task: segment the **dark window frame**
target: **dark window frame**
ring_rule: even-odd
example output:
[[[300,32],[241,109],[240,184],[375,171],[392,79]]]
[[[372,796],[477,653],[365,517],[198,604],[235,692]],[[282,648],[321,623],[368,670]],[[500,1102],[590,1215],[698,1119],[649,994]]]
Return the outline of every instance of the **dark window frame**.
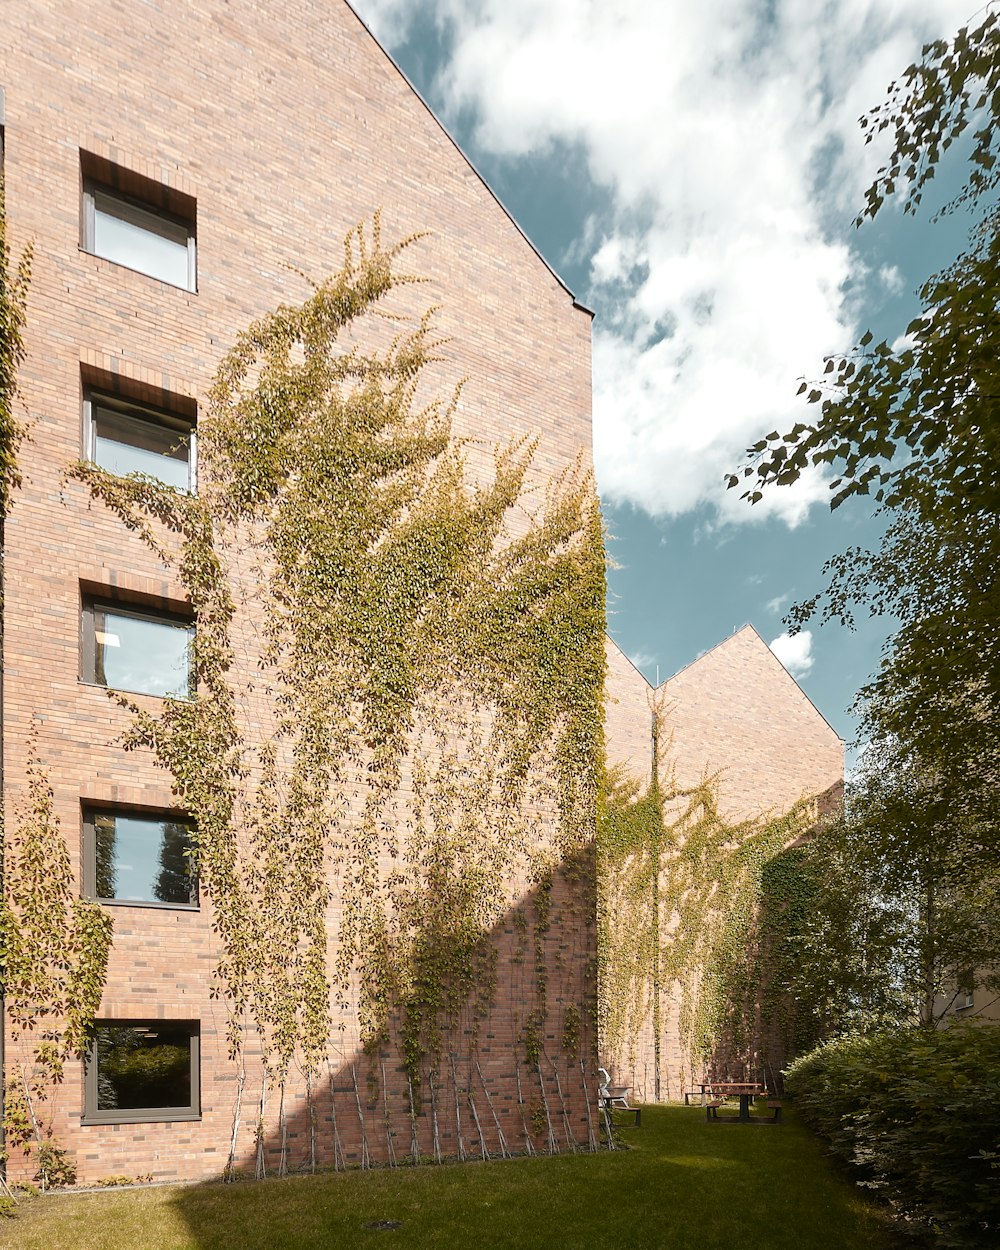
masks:
[[[103,390],[98,386],[84,384],[83,393],[83,459],[100,467],[96,457],[96,436],[95,409],[122,415],[150,425],[168,429],[188,437],[187,469],[188,477],[187,493],[195,494],[197,490],[197,423],[189,416],[162,406],[145,403]]]
[[[80,682],[149,698],[194,698],[196,693],[195,673],[190,652],[189,659],[188,691],[186,695],[169,694],[157,695],[110,685],[97,679],[97,643],[94,616],[95,610],[109,611],[115,614],[194,630],[194,621],[192,617],[160,608],[142,601],[121,601],[99,594],[83,592],[81,600]]]
[[[152,808],[84,800],[81,804],[82,834],[82,893],[84,898],[97,902],[104,906],[146,908],[165,910],[198,912],[200,908],[200,879],[196,861],[193,865],[190,901],[186,903],[102,897],[97,892],[97,850],[95,817],[109,815],[154,820],[168,820],[194,828],[194,822],[185,812],[159,808]]]
[[[81,150],[81,222],[80,243],[82,251],[178,290],[197,293],[197,213],[194,198],[177,193],[153,180],[114,165]],[[96,250],[95,210],[102,199],[138,228],[161,237],[184,234],[187,251],[187,273],[185,285],[181,285],[161,276],[149,273]],[[187,210],[179,213],[177,207]]]
[[[87,1125],[157,1123],[201,1120],[202,1116],[201,1103],[201,1021],[188,1019],[158,1019],[147,1017],[135,1019],[99,1019],[94,1022],[94,1031],[86,1054],[84,1078],[84,1107],[81,1123]],[[112,1110],[98,1108],[98,1093],[97,1034],[100,1029],[113,1027],[128,1028],[170,1028],[188,1030],[190,1045],[190,1080],[191,1100],[188,1106],[173,1108],[139,1108]]]

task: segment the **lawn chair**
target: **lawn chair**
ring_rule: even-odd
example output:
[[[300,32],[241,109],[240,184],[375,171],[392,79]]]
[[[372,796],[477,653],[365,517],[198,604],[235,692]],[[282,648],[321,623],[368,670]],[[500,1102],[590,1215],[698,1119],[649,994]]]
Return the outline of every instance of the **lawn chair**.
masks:
[[[631,1087],[611,1084],[611,1077],[607,1070],[599,1067],[599,1089],[598,1094],[600,1103],[608,1113],[615,1108],[621,1108],[632,1112],[635,1117],[635,1123],[637,1127],[641,1125],[641,1108],[631,1106],[628,1100],[628,1094]]]
[[[610,1109],[616,1106],[629,1110],[633,1110],[628,1101],[628,1094],[631,1087],[612,1085],[610,1075],[606,1069],[599,1067],[598,1072],[600,1080],[599,1087],[599,1097],[607,1108]]]

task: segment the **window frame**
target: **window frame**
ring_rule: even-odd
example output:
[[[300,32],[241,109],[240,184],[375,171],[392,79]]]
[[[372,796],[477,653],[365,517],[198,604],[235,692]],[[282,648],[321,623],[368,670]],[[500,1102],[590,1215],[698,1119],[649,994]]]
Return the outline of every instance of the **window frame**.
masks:
[[[83,592],[81,600],[80,681],[85,684],[147,698],[192,700],[196,695],[196,683],[193,658],[189,649],[188,680],[187,695],[171,694],[152,694],[148,692],[131,690],[97,680],[95,610],[106,611],[119,615],[189,629],[194,634],[195,623],[193,617],[137,602],[129,601],[123,602],[101,594]]]
[[[86,1053],[84,1071],[84,1105],[81,1120],[82,1125],[161,1123],[201,1120],[202,1116],[201,1099],[201,1020],[179,1019],[134,1018],[98,1019],[94,1021],[93,1031]],[[97,1057],[98,1031],[102,1028],[163,1028],[168,1027],[187,1030],[189,1034],[190,1081],[191,1101],[187,1107],[163,1108],[98,1109],[98,1070]]]
[[[200,912],[200,878],[196,859],[193,863],[190,900],[186,903],[102,897],[97,892],[97,850],[95,817],[111,815],[129,818],[170,820],[194,828],[194,822],[185,812],[118,805],[85,800],[81,804],[82,844],[82,893],[84,898],[105,906],[147,908],[162,910]]]
[[[96,432],[95,409],[101,409],[182,433],[186,432],[188,439],[188,484],[184,492],[193,495],[197,493],[197,426],[195,420],[169,408],[142,402],[104,390],[100,386],[85,384],[83,390],[83,459],[102,468],[96,458]]]
[[[93,176],[83,178],[81,248],[88,254],[179,290],[197,293],[197,257],[196,220],[174,213],[136,195],[124,192]],[[123,217],[138,228],[162,237],[169,237],[167,226],[171,231],[184,232],[187,248],[187,281],[183,286],[161,276],[153,274],[96,250],[96,211],[102,198],[125,210]]]
[[[969,969],[963,971],[958,980],[955,997],[955,1011],[966,1011],[972,1009],[975,1003],[975,978],[973,970]]]

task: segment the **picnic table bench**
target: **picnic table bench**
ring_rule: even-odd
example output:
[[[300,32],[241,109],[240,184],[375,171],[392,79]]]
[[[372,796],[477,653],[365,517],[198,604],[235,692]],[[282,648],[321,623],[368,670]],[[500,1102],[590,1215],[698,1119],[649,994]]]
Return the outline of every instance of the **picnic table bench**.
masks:
[[[750,1116],[750,1107],[755,1099],[767,1095],[767,1087],[745,1083],[712,1083],[705,1104],[707,1121],[719,1120],[718,1110],[725,1104],[728,1095],[738,1096],[740,1100],[740,1107],[738,1116],[721,1117],[736,1122],[780,1123],[781,1119],[782,1104],[779,1099],[773,1097],[767,1100],[767,1107],[772,1113],[772,1117]]]

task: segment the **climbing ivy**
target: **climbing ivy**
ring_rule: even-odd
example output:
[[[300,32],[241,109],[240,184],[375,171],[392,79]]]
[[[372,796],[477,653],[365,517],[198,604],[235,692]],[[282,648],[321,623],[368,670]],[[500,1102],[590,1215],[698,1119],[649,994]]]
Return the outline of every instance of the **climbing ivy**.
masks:
[[[0,893],[0,977],[11,1041],[19,1059],[5,1062],[3,1103],[4,1159],[10,1147],[36,1148],[41,1186],[68,1177],[73,1170],[43,1114],[53,1089],[62,1079],[66,1060],[84,1053],[103,990],[112,932],[111,920],[101,909],[74,896],[74,882],[67,846],[53,808],[53,794],[39,757],[35,727],[28,741],[27,790],[11,821],[7,820],[6,803],[0,815],[2,878]],[[29,242],[13,269],[7,240],[3,176],[0,169],[0,648],[3,640],[4,523],[21,480],[18,455],[28,427],[17,415],[18,371],[26,355],[23,336],[33,253]]]
[[[692,1057],[702,1068],[720,1051],[735,1058],[744,1057],[755,1067],[760,1037],[759,1001],[766,973],[757,936],[765,870],[771,860],[809,827],[810,806],[804,803],[777,819],[730,822],[719,816],[717,781],[704,783],[692,797],[682,819],[680,852],[673,864],[671,886],[676,903],[678,941],[671,944],[671,971],[685,986],[680,1025],[689,1043]]]
[[[557,865],[593,838],[597,767],[602,741],[604,557],[600,516],[590,475],[580,463],[540,491],[532,467],[533,443],[521,440],[497,452],[491,481],[474,482],[466,464],[467,446],[450,430],[459,391],[447,402],[424,398],[424,367],[440,353],[429,314],[389,335],[385,300],[413,278],[398,272],[397,259],[412,239],[384,248],[377,220],[347,236],[343,267],[298,306],[283,306],[249,326],[220,364],[200,428],[197,497],[136,474],[120,479],[87,462],[68,470],[178,573],[194,613],[196,694],[152,712],[117,694],[133,718],[125,746],[150,748],[171,775],[178,802],[195,817],[200,880],[212,900],[221,946],[217,988],[229,1006],[229,1049],[242,1068],[247,1029],[261,1038],[266,1085],[283,1090],[293,1061],[311,1081],[328,1058],[332,1034],[362,1044],[372,1058],[395,1025],[412,1089],[441,1058],[443,1034],[473,995],[474,1018],[493,1000],[497,970],[486,936],[511,903],[511,884],[521,880],[543,901]],[[338,904],[332,962],[327,955],[333,880]],[[555,816],[553,836],[538,836],[541,813]],[[536,974],[543,1003],[545,969]]]
[[[598,1028],[605,1054],[622,1056],[629,1068],[634,1068],[640,1031],[652,1015],[654,978],[658,975],[660,944],[657,901],[661,890],[662,848],[665,832],[662,802],[657,794],[618,768],[605,775],[598,808],[599,890],[598,965],[599,969]]]
[[[19,486],[21,480],[18,465],[18,451],[27,429],[16,413],[18,370],[24,358],[23,333],[33,250],[30,243],[24,247],[16,266],[12,270],[10,249],[7,240],[3,172],[0,168],[0,518],[5,518],[9,510],[12,491]]]
[[[720,778],[708,777],[693,788],[679,788],[670,769],[668,736],[663,710],[654,709],[655,740],[668,744],[664,759],[646,785],[616,769],[606,775],[598,821],[600,862],[601,1037],[605,1050],[626,1068],[635,1070],[640,1035],[650,1026],[658,1036],[662,1028],[656,992],[659,986],[678,990],[680,1036],[689,1072],[703,1072],[714,1063],[750,1060],[782,1003],[780,970],[768,956],[772,946],[788,952],[772,935],[764,942],[759,929],[763,903],[776,884],[771,865],[815,820],[811,803],[800,803],[780,818],[731,821],[720,812]],[[783,913],[772,897],[768,916]]]
[[[816,913],[823,905],[823,885],[820,864],[824,843],[811,840],[808,844],[791,846],[768,860],[761,877],[761,897],[757,930],[757,959],[761,970],[760,1013],[772,1030],[778,1051],[788,1058],[803,1054],[816,1045],[828,1031],[830,1014],[829,985],[817,985],[814,979],[802,977],[803,945]],[[825,955],[832,961],[834,952],[829,948]]]
[[[38,758],[36,733],[28,743],[27,792],[5,832],[3,892],[0,896],[0,954],[7,1019],[18,1059],[5,1073],[4,1124],[7,1147],[38,1147],[42,1187],[49,1181],[48,1164],[61,1152],[44,1120],[44,1108],[55,1086],[62,1082],[66,1060],[84,1055],[103,992],[112,937],[112,918],[97,904],[79,898],[66,844],[54,809],[52,788]]]

